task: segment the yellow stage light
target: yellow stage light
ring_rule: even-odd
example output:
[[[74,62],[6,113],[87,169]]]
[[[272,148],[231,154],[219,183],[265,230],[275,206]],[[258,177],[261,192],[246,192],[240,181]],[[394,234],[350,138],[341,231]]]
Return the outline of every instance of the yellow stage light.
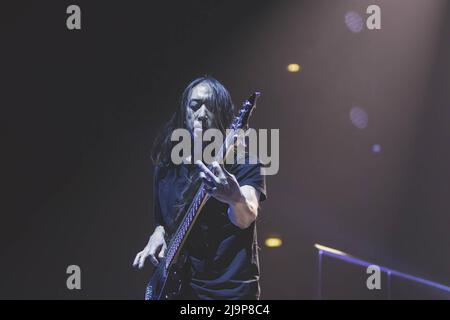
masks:
[[[299,64],[289,64],[287,67],[288,72],[295,73],[295,72],[299,72],[300,70],[301,69]]]
[[[265,240],[265,244],[266,246],[271,248],[280,247],[282,244],[282,240],[280,238],[276,237],[270,237]]]

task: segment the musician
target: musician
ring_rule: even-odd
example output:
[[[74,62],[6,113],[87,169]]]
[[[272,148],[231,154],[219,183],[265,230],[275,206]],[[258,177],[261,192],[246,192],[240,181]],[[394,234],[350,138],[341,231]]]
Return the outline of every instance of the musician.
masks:
[[[156,227],[143,250],[136,255],[133,265],[142,269],[147,258],[156,266],[164,255],[167,247],[166,239],[170,239],[170,234],[174,232],[180,220],[180,216],[192,197],[189,189],[197,180],[204,183],[211,197],[203,208],[189,235],[184,248],[188,254],[188,277],[179,299],[260,299],[258,247],[255,221],[258,216],[260,202],[266,199],[265,177],[261,173],[261,163],[249,164],[248,157],[246,164],[220,165],[214,162],[211,170],[201,161],[191,164],[174,165],[170,157],[173,144],[170,138],[174,128],[187,128],[193,137],[201,130],[216,128],[222,131],[224,136],[234,117],[234,108],[229,92],[220,82],[209,76],[197,78],[187,86],[182,95],[180,107],[166,125],[164,131],[155,141],[152,158],[155,165],[154,176],[154,211]]]

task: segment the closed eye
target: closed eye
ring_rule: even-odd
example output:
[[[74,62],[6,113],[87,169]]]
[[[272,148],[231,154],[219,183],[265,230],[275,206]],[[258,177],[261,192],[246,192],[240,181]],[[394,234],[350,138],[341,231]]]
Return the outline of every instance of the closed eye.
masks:
[[[194,100],[192,100],[189,105],[189,106],[192,110],[197,111],[201,106],[203,104],[202,101]]]

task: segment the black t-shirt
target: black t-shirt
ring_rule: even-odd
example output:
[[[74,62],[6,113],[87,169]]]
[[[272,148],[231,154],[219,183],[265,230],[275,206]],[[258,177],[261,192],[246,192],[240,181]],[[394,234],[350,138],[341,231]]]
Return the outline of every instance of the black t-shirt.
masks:
[[[191,278],[189,292],[189,298],[208,299],[258,299],[260,291],[259,284],[259,267],[257,238],[255,221],[247,229],[241,229],[230,222],[227,212],[229,206],[211,197],[203,208],[187,240],[185,247],[188,253],[191,267]],[[176,217],[176,208],[177,200],[188,182],[188,178],[195,168],[191,165],[181,165],[168,168],[155,167],[154,187],[155,219],[157,224],[163,225],[168,232],[172,232],[180,221]],[[231,166],[226,166],[227,170],[234,175],[241,186],[246,185],[252,186],[260,192],[260,201],[266,200],[265,176],[261,174],[262,164],[236,164]]]

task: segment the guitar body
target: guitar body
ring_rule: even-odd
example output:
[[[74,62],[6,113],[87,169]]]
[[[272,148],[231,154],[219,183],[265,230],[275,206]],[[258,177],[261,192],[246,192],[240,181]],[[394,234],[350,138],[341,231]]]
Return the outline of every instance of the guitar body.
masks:
[[[184,285],[187,285],[188,266],[186,263],[187,257],[183,254],[176,264],[175,262],[167,271],[165,265],[166,261],[165,258],[161,259],[150,280],[147,286],[145,294],[145,300],[176,300],[181,298],[182,289]]]

